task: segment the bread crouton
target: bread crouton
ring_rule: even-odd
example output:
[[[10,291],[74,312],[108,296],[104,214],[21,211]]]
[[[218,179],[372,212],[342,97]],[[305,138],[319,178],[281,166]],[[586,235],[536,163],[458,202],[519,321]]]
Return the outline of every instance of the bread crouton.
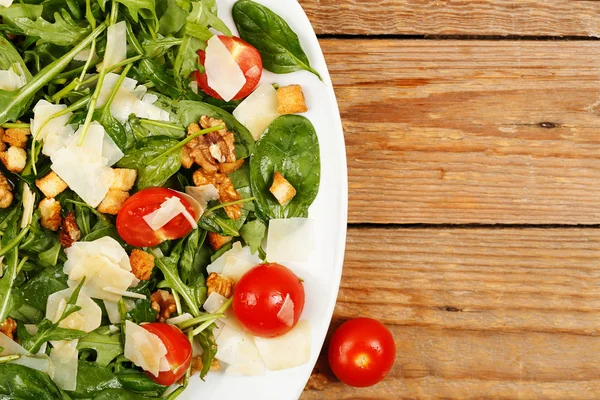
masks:
[[[71,247],[72,244],[77,241],[81,238],[81,232],[78,226],[76,218],[73,212],[69,212],[62,222],[61,226],[61,230],[59,236],[59,242],[66,248]]]
[[[309,110],[306,105],[304,94],[300,85],[288,85],[290,86],[281,87],[277,90],[279,103],[278,110],[278,114],[288,114],[303,113]]]
[[[151,276],[154,266],[154,261],[155,257],[153,255],[146,252],[138,249],[134,249],[131,253],[130,258],[130,262],[132,269],[132,273],[140,280],[149,280]]]
[[[0,153],[0,160],[10,172],[17,173],[22,172],[25,167],[26,163],[26,151],[23,149],[14,146],[10,146],[6,151]]]
[[[0,170],[0,209],[8,208],[11,204],[13,200],[12,188],[10,184]]]
[[[211,247],[215,250],[219,249],[226,244],[231,242],[233,238],[230,236],[225,236],[218,234],[214,232],[208,232],[207,237],[208,242]]]
[[[227,163],[223,163],[219,164],[219,171],[224,174],[228,175],[234,172],[240,168],[241,168],[244,162],[244,158],[236,161]]]
[[[281,173],[275,172],[272,186],[268,190],[275,196],[279,203],[283,206],[287,205],[296,194],[295,188],[285,179]]]
[[[53,231],[57,231],[61,225],[61,207],[60,202],[52,198],[45,198],[40,202],[38,207],[40,211],[41,217],[41,225],[44,227]]]
[[[9,145],[24,149],[27,143],[28,137],[32,132],[27,128],[10,128],[5,130],[2,140]]]
[[[1,126],[0,128],[0,152],[2,152],[6,150],[6,144],[5,144],[3,139],[4,135],[4,130]]]
[[[114,215],[117,215],[119,211],[125,202],[130,196],[128,192],[126,191],[115,189],[110,189],[106,196],[98,206],[97,210],[103,213]]]
[[[137,172],[135,169],[117,168],[113,168],[113,182],[109,189],[114,190],[129,191],[134,186],[137,176]]]
[[[40,179],[36,180],[36,185],[44,195],[48,198],[52,198],[56,196],[68,188],[67,183],[62,180],[53,170],[44,177]]]

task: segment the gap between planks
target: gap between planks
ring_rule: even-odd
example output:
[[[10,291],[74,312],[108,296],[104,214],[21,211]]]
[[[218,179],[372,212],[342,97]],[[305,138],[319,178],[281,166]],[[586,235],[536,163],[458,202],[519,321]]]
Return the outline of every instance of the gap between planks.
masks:
[[[600,37],[580,36],[556,36],[534,35],[428,35],[392,34],[321,34],[317,35],[318,40],[325,39],[363,40],[379,40],[383,39],[400,40],[452,40],[475,41],[600,41]]]

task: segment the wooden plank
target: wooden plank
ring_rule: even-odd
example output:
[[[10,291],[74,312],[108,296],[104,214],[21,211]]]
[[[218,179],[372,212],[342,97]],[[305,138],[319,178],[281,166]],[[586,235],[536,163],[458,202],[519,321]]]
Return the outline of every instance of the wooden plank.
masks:
[[[600,46],[592,42],[466,41],[392,40],[350,40],[329,39],[321,41],[332,76],[344,124],[349,167],[350,222],[386,223],[516,223],[599,224],[600,218]]]
[[[495,0],[456,0],[442,1],[420,0],[403,1],[395,0],[382,0],[375,2],[371,0],[299,0],[318,34],[373,35],[391,34],[404,35],[506,35],[535,36],[600,36],[600,4],[596,1],[550,0],[521,0],[517,1]]]
[[[380,384],[371,388],[354,389],[338,383],[327,369],[325,353],[318,365],[329,379],[322,390],[306,390],[302,399],[501,399],[597,399],[600,386],[597,370],[600,360],[600,229],[360,229],[354,228],[349,230],[343,278],[332,328],[353,317],[370,316],[380,320],[391,329],[397,343],[397,360],[389,376]]]

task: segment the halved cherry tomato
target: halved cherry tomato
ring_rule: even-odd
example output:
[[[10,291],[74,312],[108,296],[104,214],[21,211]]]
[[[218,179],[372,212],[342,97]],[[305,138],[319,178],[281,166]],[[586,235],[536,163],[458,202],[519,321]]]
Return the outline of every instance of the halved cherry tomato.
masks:
[[[328,357],[331,368],[334,373],[342,382],[355,387],[364,387],[374,385],[383,379],[390,370],[394,363],[396,352],[395,342],[389,330],[382,323],[370,318],[357,318],[348,321],[341,325],[332,336],[328,351]]]
[[[221,41],[226,47],[235,60],[246,77],[246,83],[235,96],[233,100],[241,99],[247,96],[255,89],[259,82],[262,75],[262,59],[260,54],[257,49],[248,43],[237,37],[218,36]],[[221,96],[208,85],[208,79],[205,72],[196,71],[196,80],[200,88],[206,93],[211,96],[222,100]],[[198,53],[200,64],[204,66],[206,57],[205,51],[199,49]]]
[[[234,312],[240,324],[253,335],[264,337],[276,337],[284,334],[291,330],[297,323],[303,310],[305,302],[305,294],[302,282],[292,271],[281,265],[274,263],[268,263],[259,265],[244,274],[236,285],[232,304]]]
[[[165,346],[167,350],[166,358],[169,363],[171,369],[168,371],[161,371],[157,377],[148,372],[145,373],[157,383],[163,385],[168,386],[173,384],[183,377],[190,365],[192,358],[192,346],[187,336],[177,327],[163,323],[151,323],[142,325],[143,328],[159,337]]]
[[[155,246],[166,240],[171,240],[181,238],[194,229],[187,219],[181,214],[175,217],[160,229],[155,231],[147,224],[143,217],[158,209],[165,200],[174,197],[178,197],[191,215],[197,217],[192,206],[182,194],[176,191],[165,188],[147,188],[131,196],[124,204],[118,214],[116,224],[119,235],[130,245],[140,247],[150,247]]]

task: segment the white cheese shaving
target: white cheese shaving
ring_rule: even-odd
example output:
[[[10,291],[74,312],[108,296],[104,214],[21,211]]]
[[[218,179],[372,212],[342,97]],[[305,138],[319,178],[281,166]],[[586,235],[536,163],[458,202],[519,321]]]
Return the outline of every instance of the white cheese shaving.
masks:
[[[24,75],[19,73],[20,72],[20,66],[16,65],[7,70],[0,70],[0,90],[13,91],[18,90],[26,84],[26,79]],[[2,1],[0,0],[0,6]]]
[[[75,133],[72,127],[67,124],[72,115],[72,112],[68,112],[64,115],[51,119],[52,116],[65,110],[68,106],[51,104],[45,100],[41,100],[34,106],[34,117],[31,121],[31,130],[34,137],[37,141],[44,141],[42,152],[49,157],[59,150],[69,145]]]
[[[176,325],[189,320],[193,318],[193,316],[189,313],[184,313],[180,315],[166,320],[166,323],[172,325]]]
[[[273,86],[269,84],[264,84],[259,87],[236,107],[233,113],[234,117],[241,123],[246,126],[251,133],[255,140],[259,139],[265,130],[272,121],[279,116],[278,110],[279,102],[277,92]]]
[[[311,355],[311,327],[310,322],[306,320],[302,320],[289,332],[281,336],[274,338],[265,338],[255,337],[254,340],[259,353],[267,368],[274,371],[296,367],[308,363]]]
[[[72,391],[76,389],[78,364],[77,340],[69,342],[63,342],[60,346],[53,349],[50,354],[50,358],[54,365],[55,369],[53,380],[60,389]],[[66,357],[68,353],[71,357]]]
[[[160,338],[131,321],[126,320],[126,335],[124,349],[124,356],[131,361],[137,366],[149,372],[154,376],[158,376],[160,371],[164,370],[164,360],[162,363],[160,358],[165,358],[167,352],[166,348]]]
[[[116,303],[121,299],[122,295],[106,292],[104,288],[111,287],[124,293],[129,287],[137,285],[139,281],[131,272],[131,267],[127,254],[117,241],[107,236],[91,242],[76,242],[69,248],[65,250],[67,257],[63,270],[69,277],[68,285],[72,287],[77,285],[85,275],[86,279],[81,292],[90,297]]]
[[[146,223],[155,231],[159,230],[174,218],[181,214],[185,217],[194,230],[198,227],[195,219],[187,210],[178,197],[174,196],[165,200],[158,209],[149,214],[145,215],[143,218]]]
[[[226,101],[230,101],[242,88],[246,83],[246,77],[237,63],[226,47],[221,41],[217,35],[210,37],[207,43],[205,64],[204,65],[206,72],[208,86],[214,90]]]
[[[211,314],[216,312],[227,300],[227,298],[216,292],[212,292],[207,298],[203,306],[206,311]]]
[[[124,20],[116,24],[109,26],[107,30],[107,41],[105,54],[103,62],[105,67],[107,69],[125,60],[127,51],[126,28],[126,24]]]
[[[85,332],[90,332],[96,329],[101,325],[102,315],[102,310],[90,297],[80,292],[78,297],[76,303],[81,309],[71,314],[66,318],[60,322],[59,327],[70,329],[81,330]],[[46,318],[54,322],[60,318],[74,290],[72,287],[52,294],[48,298],[46,308]]]
[[[21,219],[20,228],[24,228],[28,226],[32,221],[35,202],[35,194],[32,192],[27,183],[25,183],[23,187],[22,201],[23,203],[23,214]]]
[[[55,374],[55,368],[53,363],[47,355],[43,354],[44,355],[28,356],[22,357],[16,360],[10,362],[10,363],[24,366],[45,373],[46,373],[52,380]]]
[[[267,245],[266,253],[269,260],[274,262],[285,263],[304,263],[308,261],[308,258],[315,244],[314,239],[315,235],[314,230],[314,221],[306,218],[290,218],[288,219],[271,219],[269,222]]]
[[[7,8],[11,6],[13,2],[13,0],[0,0],[0,6],[2,6],[7,7]]]
[[[225,266],[227,256],[232,256],[237,254],[241,251],[242,247],[241,242],[235,242],[230,250],[229,250],[224,253],[218,258],[213,262],[207,266],[207,273],[209,274],[214,272],[215,273],[221,274]]]
[[[109,293],[120,295],[124,297],[128,297],[138,299],[144,299],[148,298],[144,295],[139,293],[130,292],[117,289],[119,288],[109,287],[104,287],[103,290]]]
[[[120,324],[121,322],[120,314],[118,306],[118,303],[112,302],[111,302],[104,300],[104,304],[109,320],[112,324]]]
[[[53,171],[76,193],[88,204],[93,207],[97,207],[107,194],[113,179],[113,170],[107,166],[108,160],[103,154],[103,147],[105,132],[103,127],[98,122],[93,122],[90,126],[82,146],[77,145],[78,138],[82,133],[82,127],[78,131],[74,139],[69,145],[54,153],[51,158]]]
[[[227,276],[237,282],[241,277],[242,275],[255,266],[261,263],[260,259],[257,255],[253,255],[250,250],[249,246],[242,247],[240,243],[236,242],[229,251],[226,252],[207,267],[208,274],[214,272]]]
[[[90,56],[91,50],[91,48],[87,48],[79,52],[72,60],[77,61],[86,62]],[[98,59],[96,52],[94,52],[91,58],[92,62]]]
[[[261,358],[256,347],[252,336],[241,330],[238,330],[228,325],[226,325],[221,331],[216,341],[218,347],[216,357],[219,360],[232,365],[244,365],[252,363],[262,363]]]
[[[0,356],[19,355],[25,355],[30,354],[24,348],[4,334],[0,332],[0,348],[3,348],[0,352]]]
[[[282,322],[288,326],[292,326],[294,322],[294,303],[289,294],[289,292],[286,296],[283,304],[277,315],[277,319]]]

